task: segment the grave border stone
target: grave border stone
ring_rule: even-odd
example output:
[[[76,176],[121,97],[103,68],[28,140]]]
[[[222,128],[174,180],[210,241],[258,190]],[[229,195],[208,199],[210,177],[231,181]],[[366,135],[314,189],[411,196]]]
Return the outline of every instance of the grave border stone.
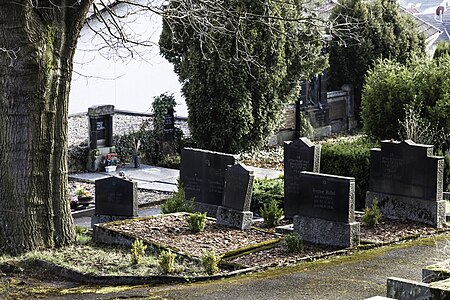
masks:
[[[404,142],[386,140],[381,142],[381,148],[371,148],[370,175],[369,191],[366,192],[366,199],[365,203],[366,207],[371,206],[374,201],[377,200],[380,211],[384,217],[396,219],[404,219],[429,224],[438,228],[442,228],[446,220],[445,211],[445,200],[443,200],[443,170],[444,166],[443,157],[432,155],[434,146],[430,145],[417,144],[410,140],[402,141]],[[384,167],[382,159],[385,157],[390,158],[389,154],[394,159],[399,160],[398,167],[387,169],[393,174],[387,174],[391,177],[381,175]],[[389,153],[396,151],[404,156],[406,151],[414,152],[415,155],[423,155],[423,161],[419,162],[409,155],[405,158],[397,158]],[[419,186],[417,176],[425,176],[426,184]],[[415,165],[421,164],[419,170]],[[394,174],[397,169],[400,175]],[[383,191],[383,185],[387,186]],[[402,194],[402,190],[407,192]]]

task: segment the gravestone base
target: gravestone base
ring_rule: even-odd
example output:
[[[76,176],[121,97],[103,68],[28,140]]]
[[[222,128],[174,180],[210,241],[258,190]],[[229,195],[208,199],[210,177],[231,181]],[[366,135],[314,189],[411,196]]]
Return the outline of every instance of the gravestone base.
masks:
[[[446,219],[445,206],[445,200],[441,200],[437,201],[420,199],[381,193],[377,193],[368,191],[366,194],[366,207],[370,207],[375,199],[378,199],[378,207],[383,217],[397,219],[403,219],[429,224],[441,229]]]
[[[221,206],[217,209],[216,223],[218,224],[240,229],[250,229],[253,223],[252,218],[253,220],[253,213],[250,211],[240,211],[225,207]]]
[[[326,220],[322,219],[296,215],[293,220],[294,228],[294,232],[298,233],[302,238],[305,241],[318,244],[331,245],[335,246],[350,247],[358,246],[360,242],[360,222],[346,223]]]
[[[127,216],[108,215],[94,214],[91,218],[91,228],[95,228],[94,227],[95,224],[106,223],[116,221],[129,219],[133,219],[135,217]]]
[[[208,217],[216,218],[219,206],[211,204],[203,203],[199,202],[195,202],[194,205],[193,211],[195,212],[199,212],[203,213],[206,212]]]

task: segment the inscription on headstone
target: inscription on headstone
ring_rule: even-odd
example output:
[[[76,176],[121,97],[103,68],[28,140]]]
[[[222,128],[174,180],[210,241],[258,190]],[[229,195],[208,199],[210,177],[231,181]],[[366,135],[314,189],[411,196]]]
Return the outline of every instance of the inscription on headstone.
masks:
[[[167,113],[164,117],[163,139],[165,141],[171,141],[174,139],[175,127],[174,111],[172,107],[171,109],[169,109]]]
[[[433,156],[433,146],[417,144],[410,140],[401,142],[395,141],[381,141],[381,149],[377,148],[371,150],[369,190],[366,195],[366,206],[370,206],[376,198],[378,202],[382,215],[389,218],[398,218],[421,222],[433,225],[437,227],[442,227],[445,217],[445,201],[443,201],[443,157]]]
[[[225,172],[228,166],[235,164],[235,157],[230,154],[226,154],[222,153],[190,148],[182,149],[181,159],[180,178],[186,194],[186,199],[190,199],[195,196],[195,203],[202,203],[220,206],[222,203],[225,181]]]
[[[355,183],[354,178],[321,174],[309,172],[303,172],[300,176],[301,183],[303,187],[300,193],[300,197],[298,214],[304,216],[323,219],[340,222],[354,222],[354,187]]]
[[[314,243],[351,247],[359,244],[360,236],[360,227],[358,222],[355,222],[354,208],[355,202],[355,178],[338,176],[309,172],[301,172],[300,177],[302,188],[300,194],[299,212],[294,216],[293,222],[294,224],[294,231],[300,234],[304,240]]]
[[[381,149],[372,149],[371,152],[369,189],[372,192],[379,192],[393,195],[397,195],[417,198],[434,201],[442,199],[442,171],[443,158],[432,156],[433,151],[433,147],[428,145],[419,145],[409,140],[404,142],[386,141],[382,141],[381,145]]]
[[[300,175],[302,171],[319,172],[320,166],[320,152],[321,148],[320,145],[314,145],[306,136],[290,142],[285,142],[284,147],[284,194],[285,192],[284,208],[286,217],[292,218],[298,211],[299,194],[302,188],[300,181]]]
[[[109,178],[100,179],[95,182],[95,214],[100,215],[128,216],[132,217],[137,215],[138,202],[137,201],[137,184],[138,183],[116,177],[107,177]]]
[[[90,148],[95,149],[99,147],[108,147],[112,146],[113,125],[113,121],[112,116],[114,113],[114,105],[103,105],[101,106],[93,106],[88,108],[90,139]]]

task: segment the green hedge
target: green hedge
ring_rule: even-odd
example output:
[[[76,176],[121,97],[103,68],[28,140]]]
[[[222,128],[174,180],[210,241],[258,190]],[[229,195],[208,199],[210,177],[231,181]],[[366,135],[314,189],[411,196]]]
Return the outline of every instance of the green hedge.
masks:
[[[355,205],[357,210],[362,210],[365,206],[365,194],[369,187],[370,165],[370,149],[380,146],[364,137],[362,137],[355,140],[341,141],[330,143],[325,143],[322,145],[321,156],[321,164],[320,169],[321,173],[352,177],[355,177]]]
[[[280,176],[280,177],[273,179],[269,179],[265,178],[255,179],[252,192],[251,211],[254,212],[259,213],[260,209],[265,205],[263,204],[269,203],[272,199],[276,200],[280,207],[282,207],[284,199],[284,177]]]

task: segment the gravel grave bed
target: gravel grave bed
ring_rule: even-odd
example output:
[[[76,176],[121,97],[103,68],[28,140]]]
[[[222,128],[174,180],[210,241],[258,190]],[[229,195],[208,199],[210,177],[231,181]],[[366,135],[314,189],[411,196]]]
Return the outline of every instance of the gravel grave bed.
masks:
[[[143,219],[125,223],[111,224],[107,226],[107,228],[127,233],[147,239],[167,247],[178,249],[183,253],[199,257],[202,255],[203,249],[211,251],[214,250],[216,254],[222,255],[230,251],[255,244],[274,239],[279,238],[281,235],[266,232],[254,229],[242,230],[232,228],[216,224],[214,220],[207,219],[204,232],[193,233],[188,229],[187,215],[175,214],[177,215],[167,215],[163,217],[156,217]]]
[[[182,253],[197,256],[201,256],[203,250],[213,250],[218,254],[223,254],[236,249],[280,237],[279,234],[270,233],[273,229],[262,228],[262,230],[253,229],[247,230],[240,230],[218,225],[212,219],[207,219],[207,224],[204,232],[194,234],[189,231],[186,215],[168,215],[161,218],[158,217],[140,220],[133,222],[108,225],[108,228],[132,234],[152,241],[167,247],[178,249]],[[282,241],[271,248],[243,255],[232,260],[230,262],[249,267],[263,267],[284,266],[319,257],[323,257],[334,253],[343,248],[320,245],[304,242],[304,250],[300,253],[288,253]],[[448,228],[440,229],[433,228],[429,225],[400,220],[382,219],[378,225],[373,228],[367,228],[361,224],[361,239],[363,243],[375,243],[382,244],[396,242],[409,237],[431,235],[450,230]],[[256,222],[255,225],[262,226],[263,222]]]

